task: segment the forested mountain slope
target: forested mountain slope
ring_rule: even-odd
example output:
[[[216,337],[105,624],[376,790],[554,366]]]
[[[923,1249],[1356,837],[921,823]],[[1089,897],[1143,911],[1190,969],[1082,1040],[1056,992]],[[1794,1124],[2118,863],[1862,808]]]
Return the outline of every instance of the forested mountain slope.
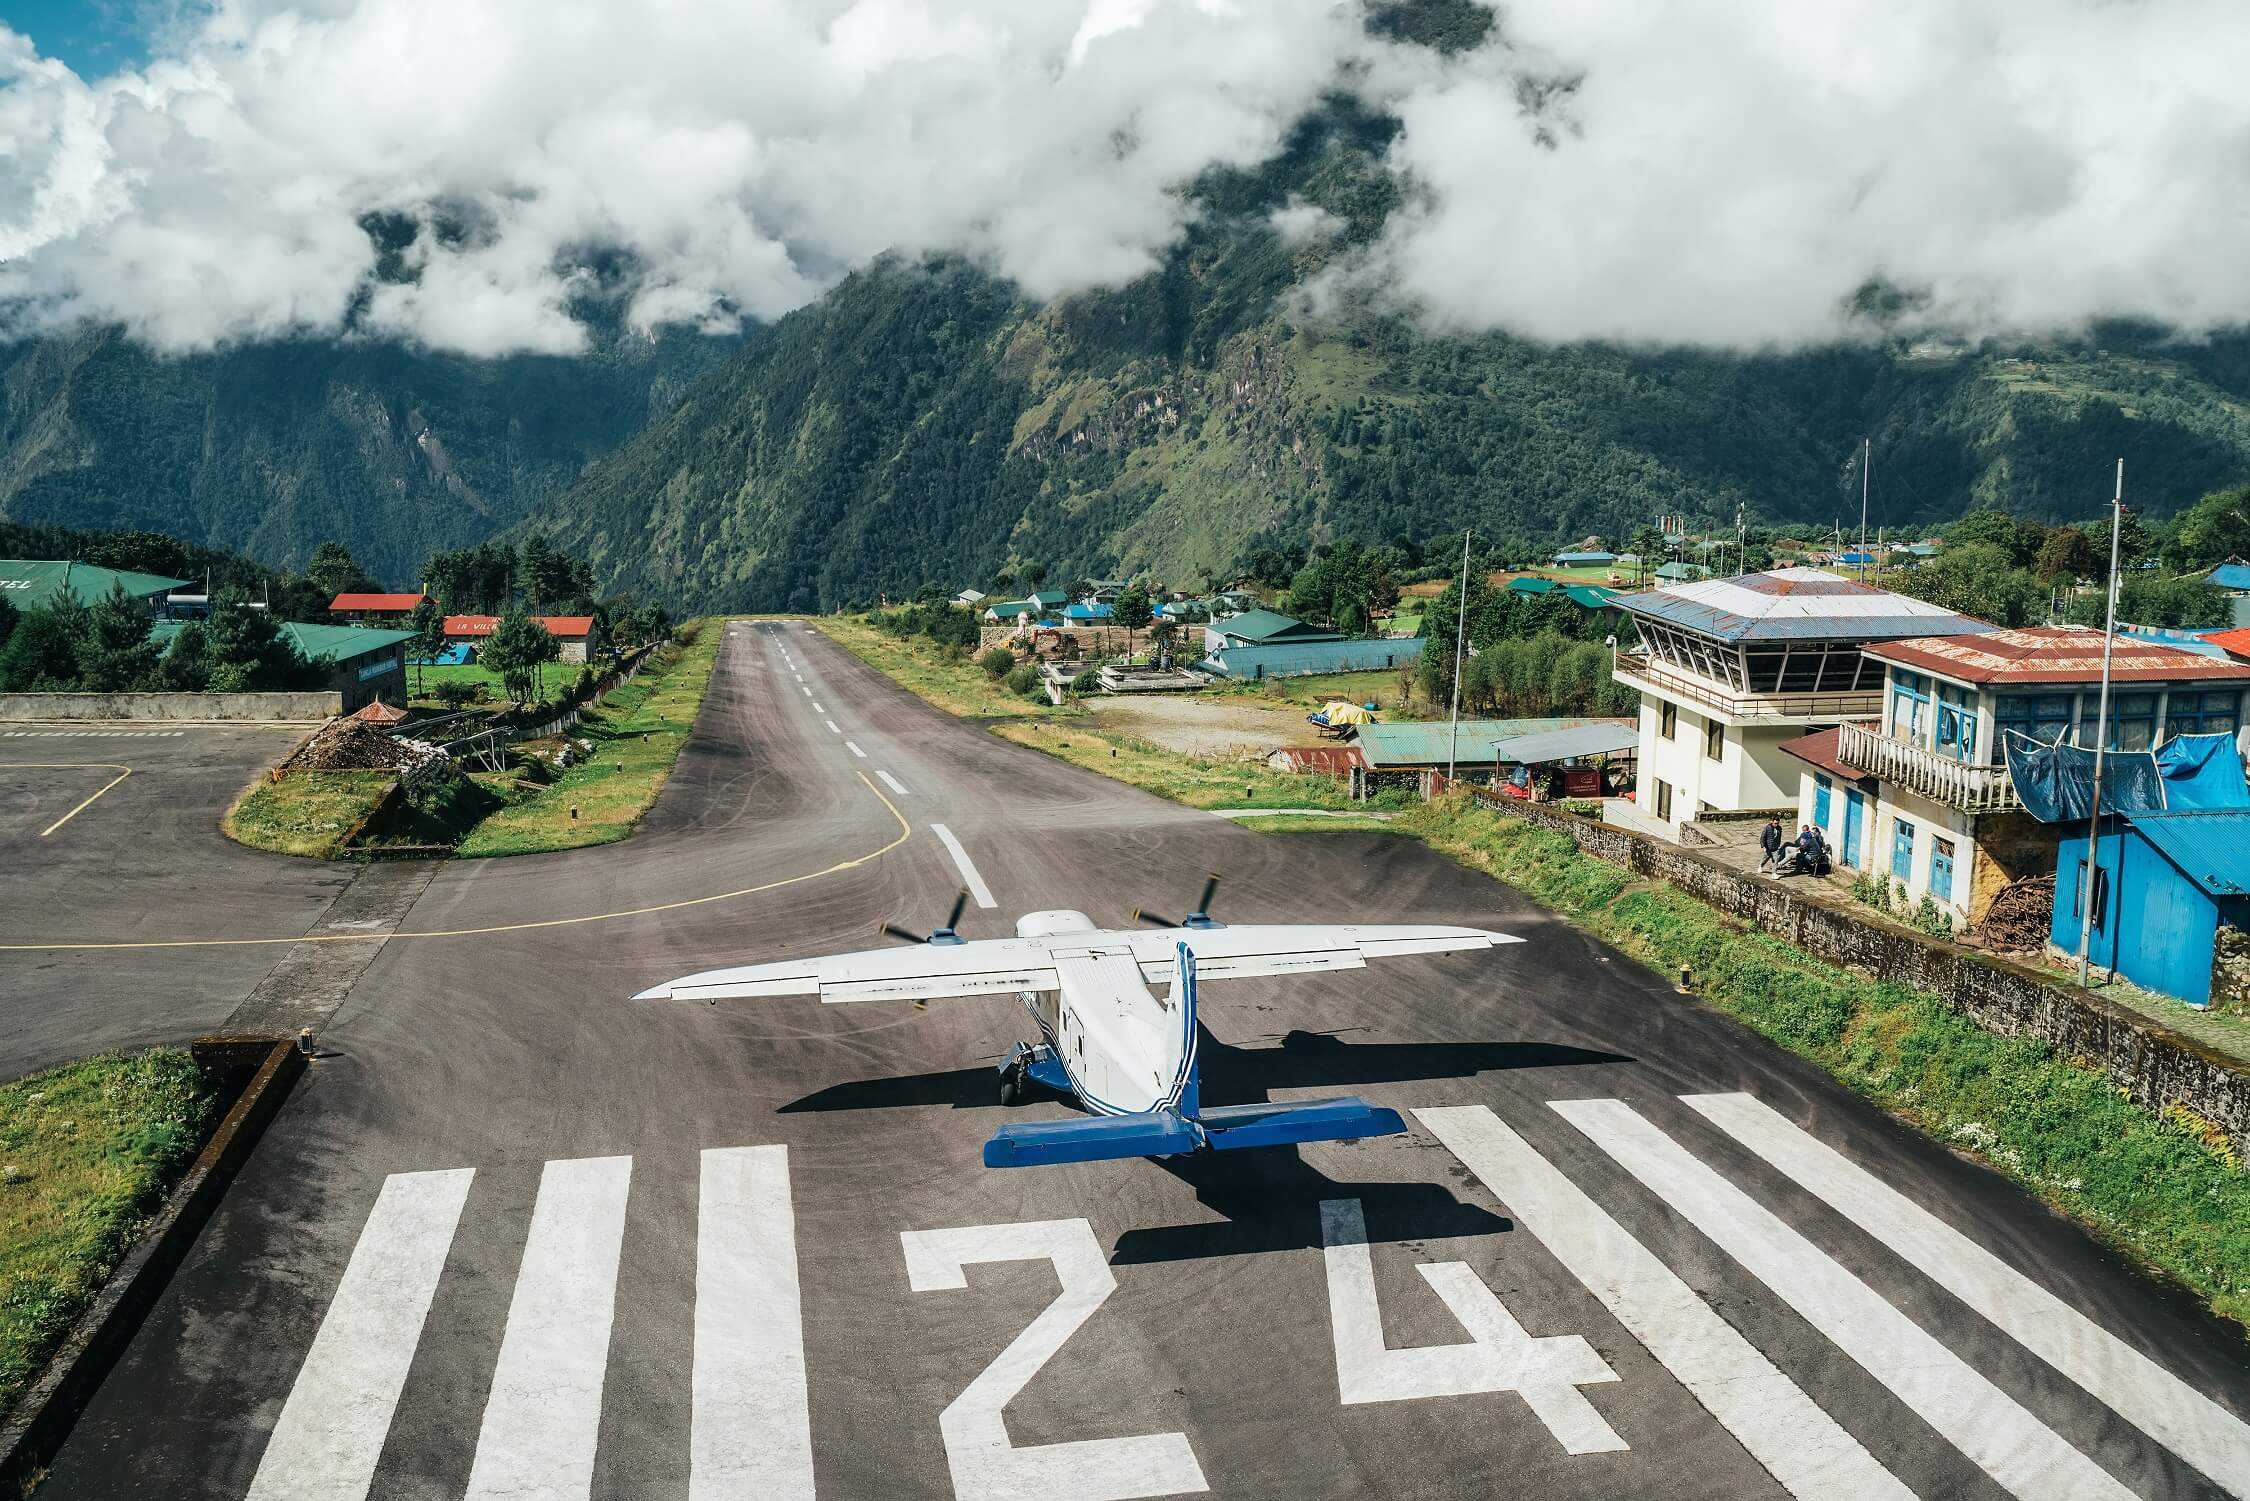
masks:
[[[1183,587],[1230,572],[1254,538],[1423,537],[1465,525],[1524,548],[1594,533],[1617,540],[1666,511],[1731,524],[1739,503],[1756,519],[1857,525],[1859,438],[1874,439],[1873,523],[1921,529],[1988,503],[2052,519],[2089,515],[2107,500],[2111,462],[2123,453],[2137,503],[2158,515],[2250,474],[2250,334],[2193,345],[2118,326],[2080,344],[2001,349],[1898,342],[1765,356],[1532,344],[1503,335],[1437,337],[1341,296],[1308,297],[1319,273],[1376,234],[1399,191],[1380,165],[1389,123],[1336,100],[1260,171],[1210,173],[1192,189],[1203,214],[1162,269],[1124,288],[1033,307],[969,264],[883,261],[754,337],[667,414],[526,524],[593,562],[604,584],[700,606],[812,609],[985,577],[1007,560],[1042,560],[1056,577],[1150,570]]]
[[[638,431],[674,401],[687,380],[731,351],[735,343],[682,334],[652,340],[606,331],[579,357],[522,356],[490,361],[434,355],[364,338],[261,344],[183,358],[162,357],[110,330],[0,347],[0,519],[88,528],[146,529],[249,554],[269,564],[301,566],[321,540],[341,540],[379,578],[410,583],[429,551],[479,541],[515,523],[574,480],[591,460]]]

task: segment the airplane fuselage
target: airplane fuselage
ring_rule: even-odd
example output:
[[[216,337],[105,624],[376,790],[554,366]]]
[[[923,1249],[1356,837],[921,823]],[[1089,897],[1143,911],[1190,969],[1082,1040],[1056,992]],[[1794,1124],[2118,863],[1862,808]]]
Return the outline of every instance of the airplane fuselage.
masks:
[[[1019,937],[1049,939],[1059,985],[1057,990],[1017,992],[1076,1096],[1092,1113],[1107,1115],[1135,1114],[1179,1104],[1182,1090],[1191,1087],[1195,1021],[1175,982],[1169,995],[1151,991],[1133,949],[1077,911],[1058,910],[1029,913],[1018,922]],[[1075,932],[1088,935],[1083,949],[1066,942]]]

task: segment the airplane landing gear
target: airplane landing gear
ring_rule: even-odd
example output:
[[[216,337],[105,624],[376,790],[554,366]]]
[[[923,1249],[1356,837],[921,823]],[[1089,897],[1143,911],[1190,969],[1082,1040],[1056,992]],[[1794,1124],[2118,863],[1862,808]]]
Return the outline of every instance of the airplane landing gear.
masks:
[[[1020,1104],[1025,1094],[1026,1073],[1022,1058],[1012,1058],[1001,1070],[998,1091],[998,1103],[1006,1108]]]
[[[1065,1088],[1065,1078],[1051,1051],[1046,1045],[1017,1043],[998,1069],[998,1100],[1002,1106],[1014,1106],[1029,1098],[1034,1087]],[[1042,1065],[1047,1072],[1042,1076]]]

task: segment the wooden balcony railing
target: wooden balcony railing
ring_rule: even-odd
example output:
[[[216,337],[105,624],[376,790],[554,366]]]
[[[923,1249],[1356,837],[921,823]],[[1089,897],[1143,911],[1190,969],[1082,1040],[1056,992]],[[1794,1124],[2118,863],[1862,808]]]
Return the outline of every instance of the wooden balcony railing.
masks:
[[[1891,738],[1861,725],[1842,725],[1837,751],[1840,760],[1917,794],[1968,812],[1998,812],[2022,806],[2004,766],[1968,764]]]

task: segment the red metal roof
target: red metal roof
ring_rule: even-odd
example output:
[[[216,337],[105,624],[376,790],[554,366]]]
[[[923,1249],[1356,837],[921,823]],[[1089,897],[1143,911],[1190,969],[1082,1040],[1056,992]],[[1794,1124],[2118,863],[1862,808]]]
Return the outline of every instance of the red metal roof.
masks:
[[[1845,781],[1872,780],[1871,773],[1841,760],[1839,752],[1840,729],[1833,727],[1781,743],[1780,749]]]
[[[338,594],[327,608],[336,612],[411,613],[427,596],[422,593],[348,593]]]
[[[2102,673],[2103,633],[2091,628],[2066,626],[2003,629],[1980,635],[1920,637],[1867,645],[1862,650],[1877,659],[1971,683],[2074,683],[2099,681]],[[2250,664],[2220,659],[2119,634],[2112,654],[2111,677],[2119,681],[2197,681],[2250,679]]]
[[[406,710],[388,705],[379,698],[362,707],[350,717],[356,720],[378,725],[390,725],[400,723],[407,718]]]
[[[2250,626],[2223,631],[2206,633],[2204,638],[2234,656],[2250,658]]]
[[[446,637],[479,637],[492,635],[501,617],[489,615],[457,615],[446,617],[443,627]],[[565,639],[590,636],[595,618],[591,616],[532,617],[553,635]]]

